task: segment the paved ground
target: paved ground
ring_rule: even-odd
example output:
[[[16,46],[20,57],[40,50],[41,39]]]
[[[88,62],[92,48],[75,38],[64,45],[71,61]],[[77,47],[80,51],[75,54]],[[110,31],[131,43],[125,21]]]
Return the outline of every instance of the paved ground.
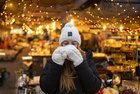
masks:
[[[10,72],[10,77],[5,81],[3,86],[0,86],[0,94],[18,94],[16,93],[17,91],[17,87],[16,86],[17,80],[16,71],[20,69],[19,68],[21,65],[22,59],[21,61],[21,56],[26,55],[27,55],[28,51],[29,51],[28,48],[24,48],[14,61],[10,62],[1,62],[0,60],[0,67],[5,67],[7,70],[8,71]]]

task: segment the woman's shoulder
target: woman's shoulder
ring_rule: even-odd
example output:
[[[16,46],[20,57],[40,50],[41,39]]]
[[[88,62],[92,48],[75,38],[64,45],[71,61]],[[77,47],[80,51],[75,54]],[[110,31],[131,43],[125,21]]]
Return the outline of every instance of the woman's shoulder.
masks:
[[[47,63],[49,63],[53,62],[51,57],[47,58]]]
[[[54,62],[53,61],[51,57],[46,59],[48,60],[47,61],[45,65],[47,67],[60,68],[63,66],[57,64]]]

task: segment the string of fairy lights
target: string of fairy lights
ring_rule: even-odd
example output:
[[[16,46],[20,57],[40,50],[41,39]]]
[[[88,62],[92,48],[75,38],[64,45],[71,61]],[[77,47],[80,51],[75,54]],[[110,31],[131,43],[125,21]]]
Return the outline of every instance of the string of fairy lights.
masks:
[[[139,16],[136,17],[138,18],[130,17],[132,16],[127,16],[127,15],[123,17],[123,16],[126,12],[128,15],[128,11],[129,13],[131,6],[132,8],[132,9],[136,15],[137,11],[138,12],[134,6],[128,5],[126,7],[124,3],[124,7],[122,4],[117,3],[116,5],[116,2],[114,6],[114,4],[113,2],[113,6],[115,7],[116,10],[113,10],[118,13],[113,13],[112,17],[108,18],[106,17],[105,16],[106,16],[103,12],[104,10],[99,7],[96,5],[97,6],[96,10],[91,11],[93,12],[88,11],[87,13],[94,18],[96,17],[96,19],[100,18],[99,21],[100,22],[105,22],[106,19],[106,22],[109,22],[111,18],[111,22],[112,21],[114,20],[112,19],[117,19],[117,21],[115,20],[115,22],[114,23],[110,25],[109,23],[109,25],[114,27],[118,24],[122,24],[126,25],[126,21],[126,19],[128,24],[128,22],[132,23],[132,26],[136,24],[137,24],[137,20],[139,20]],[[102,13],[103,14],[103,17],[96,16],[92,14],[97,13],[95,14],[100,15]],[[120,12],[117,10],[122,10]],[[120,8],[121,9],[118,8],[119,6]],[[106,18],[102,18],[104,17],[105,17]],[[125,22],[123,22],[124,20]],[[133,24],[132,22],[133,20]],[[97,12],[98,11],[100,12]]]
[[[105,17],[107,16],[103,13],[104,9],[103,7],[103,9],[97,4],[95,4],[96,8],[95,9],[91,9],[89,8],[86,13],[90,15],[92,18],[93,19],[89,19],[89,17],[87,18],[86,16],[85,19],[83,16],[82,18],[84,18],[83,20],[84,20],[85,24],[91,23],[95,24],[91,26],[93,26],[93,28],[101,28],[103,29],[110,28],[111,31],[122,31],[122,29],[126,31],[132,31],[132,29],[137,28],[139,28],[140,26],[139,24],[140,16],[136,14],[138,13],[138,10],[131,4],[123,4],[115,3],[115,4],[113,3],[113,7],[117,8],[116,9],[116,12],[118,13],[113,13],[112,17],[107,18],[109,17]],[[80,15],[79,13],[75,13],[74,11],[73,15],[74,15],[76,19],[80,19],[81,17],[82,15],[82,14]],[[132,13],[133,15],[137,15],[137,16],[134,17],[130,15],[128,15]],[[111,4],[110,2],[109,4],[112,5],[113,0],[112,0]],[[132,12],[130,13],[129,13],[131,8]],[[132,26],[128,26],[129,23]],[[97,16],[100,15],[102,16]],[[81,25],[83,25],[82,23]],[[135,29],[134,31],[136,31]],[[119,10],[121,11],[118,11]]]
[[[67,21],[72,19],[77,20],[75,24],[82,26],[86,25],[90,25],[91,26],[87,29],[94,28],[98,28],[105,29],[109,28],[112,31],[118,31],[121,29],[119,28],[124,29],[130,31],[135,28],[136,29],[140,27],[140,17],[138,14],[140,11],[136,8],[134,4],[132,4],[127,0],[128,2],[124,4],[125,3],[121,3],[114,1],[116,0],[104,0],[98,5],[99,4],[94,4],[95,6],[95,8],[93,8],[89,7],[89,8],[81,12],[82,11],[75,11],[71,10],[69,11],[65,11],[67,16],[66,19]],[[4,15],[5,17],[6,24],[11,24],[11,25],[15,22],[20,22],[17,20],[21,20],[24,23],[28,23],[32,25],[37,24],[41,25],[45,23],[49,20],[49,22],[55,22],[53,21],[60,22],[60,18],[53,16],[55,17],[52,17],[48,14],[51,14],[46,10],[48,9],[43,9],[39,4],[40,0],[31,0],[27,2],[26,0],[19,0],[19,2],[13,2],[13,0],[6,0],[6,4],[5,5],[4,10],[0,15]],[[105,9],[107,9],[110,11],[112,11],[108,8],[112,8],[115,10],[111,13],[108,13],[112,15],[110,16],[106,15],[106,13],[104,13]],[[39,13],[43,15],[39,17],[36,17],[36,14]],[[132,14],[138,16],[133,17]],[[50,8],[53,8],[53,6],[50,6]],[[11,12],[7,10],[12,10]],[[127,25],[130,24],[130,26]],[[84,16],[83,14],[84,12]],[[61,23],[60,25],[62,25]]]
[[[18,1],[20,2],[16,2],[16,3],[11,0],[6,0],[6,2],[3,13],[0,14],[5,16],[5,24],[7,25],[11,25],[11,29],[13,29],[12,25],[14,22],[19,23],[21,23],[18,20],[22,21],[23,24],[27,23],[26,24],[34,25],[36,23],[40,25],[42,25],[42,21],[43,22],[45,23],[46,21],[44,20],[49,20],[54,21],[54,18],[52,18],[48,16],[48,12],[44,11],[41,10],[38,4],[39,0],[35,0],[38,2],[34,2],[28,3],[30,2],[26,2],[23,0]],[[44,14],[42,16],[38,17],[37,17],[33,14],[37,14],[36,13]],[[9,14],[9,8],[10,10],[13,9],[12,11],[14,12],[14,10],[18,11],[19,12],[15,13],[10,12]],[[55,18],[56,22],[57,21],[59,20]],[[45,14],[45,18],[44,16]]]

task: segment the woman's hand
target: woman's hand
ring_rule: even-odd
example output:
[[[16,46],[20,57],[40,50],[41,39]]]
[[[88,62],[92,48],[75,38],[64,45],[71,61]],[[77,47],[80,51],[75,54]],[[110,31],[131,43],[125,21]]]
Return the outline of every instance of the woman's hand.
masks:
[[[59,47],[56,49],[55,50],[52,55],[52,58],[53,62],[59,65],[63,65],[65,60],[67,57],[67,55],[64,47]]]
[[[65,49],[68,51],[66,51],[67,55],[67,59],[73,62],[73,63],[75,67],[79,65],[83,62],[83,58],[80,52],[75,46],[71,45],[67,45],[66,47],[65,45]]]

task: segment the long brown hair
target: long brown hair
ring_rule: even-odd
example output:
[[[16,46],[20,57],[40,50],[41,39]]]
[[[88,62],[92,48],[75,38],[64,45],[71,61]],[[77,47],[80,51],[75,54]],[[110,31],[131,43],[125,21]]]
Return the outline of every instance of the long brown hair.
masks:
[[[67,91],[65,92],[69,92],[76,89],[74,82],[74,79],[77,78],[76,72],[72,61],[66,60],[65,61],[63,67],[63,71],[62,71],[60,79],[60,83],[59,88],[60,92]],[[81,53],[83,57],[84,59],[85,57],[85,52],[81,50],[79,46],[78,47],[78,48]]]

